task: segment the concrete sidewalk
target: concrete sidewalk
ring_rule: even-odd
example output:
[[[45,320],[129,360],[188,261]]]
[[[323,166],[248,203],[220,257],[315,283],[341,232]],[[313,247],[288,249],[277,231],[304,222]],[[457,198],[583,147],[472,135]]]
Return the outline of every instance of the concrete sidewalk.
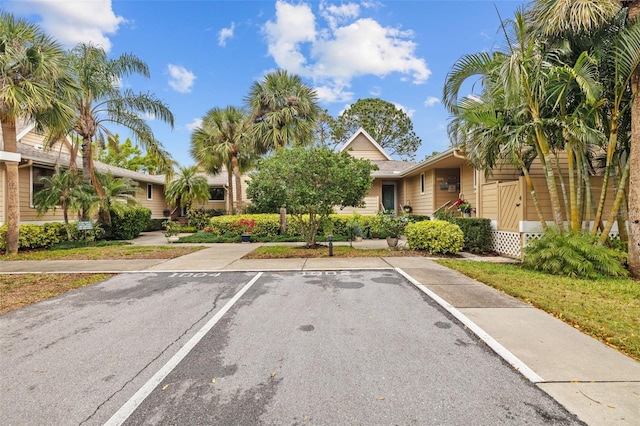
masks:
[[[59,272],[196,271],[237,271],[387,269],[399,268],[444,301],[445,308],[459,312],[478,326],[488,335],[521,361],[535,373],[534,383],[589,425],[640,425],[640,364],[546,313],[470,278],[437,264],[430,259],[419,257],[395,257],[249,260],[241,258],[261,244],[246,244],[213,244],[202,250],[172,260],[88,261],[0,262],[0,272]],[[145,233],[134,241],[135,244],[148,245],[167,244],[161,233]],[[385,241],[366,240],[353,245],[364,248],[386,248]],[[492,261],[509,261],[503,258],[473,257],[469,260]]]

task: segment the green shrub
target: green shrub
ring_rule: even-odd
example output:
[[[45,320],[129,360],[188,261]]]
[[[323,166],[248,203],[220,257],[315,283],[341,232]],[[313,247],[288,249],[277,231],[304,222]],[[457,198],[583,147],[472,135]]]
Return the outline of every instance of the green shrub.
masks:
[[[189,212],[188,219],[188,225],[194,227],[198,230],[201,230],[209,225],[211,218],[225,214],[225,211],[221,209],[206,209],[201,208],[197,209],[194,209]]]
[[[279,235],[280,227],[280,214],[246,214],[244,215],[231,215],[212,217],[209,221],[209,225],[203,229],[208,233],[220,236],[228,233],[232,234],[236,224],[243,219],[256,221],[251,233],[251,236],[256,240],[263,238],[275,237]],[[354,219],[354,215],[342,215],[332,214],[325,223],[321,224],[317,235],[323,236],[330,234],[347,236],[348,223]],[[364,236],[368,236],[375,216],[364,216],[358,215],[357,218]],[[300,236],[301,234],[299,227],[292,219],[290,215],[287,215],[287,235],[292,236]]]
[[[425,215],[411,214],[406,214],[405,216],[408,220],[408,222],[418,222],[428,220],[430,220],[429,216]]]
[[[464,236],[462,231],[458,225],[439,220],[424,221],[408,224],[405,229],[405,233],[409,247],[415,250],[423,250],[433,254],[454,254],[462,250],[464,241]]]
[[[61,241],[60,232],[60,228],[65,236],[61,239],[66,239],[66,231],[64,231],[64,223],[61,227],[52,223],[48,223],[43,225],[27,224],[20,225],[19,230],[18,245],[19,249],[29,249],[46,248]],[[0,250],[6,250],[6,234],[8,226],[6,224],[0,227]]]
[[[158,231],[163,229],[163,223],[166,219],[151,218],[147,226],[144,230],[146,232],[154,231]]]
[[[257,237],[264,236],[274,236],[279,234],[280,223],[280,218],[279,214],[252,214],[250,215],[232,215],[213,217],[209,220],[209,226],[205,228],[205,232],[220,236],[226,234],[233,234],[235,229],[237,229],[237,223],[242,220],[254,221],[254,225],[251,232],[252,235]]]
[[[142,207],[129,207],[119,214],[112,210],[111,213],[111,239],[120,240],[128,240],[136,238],[148,225],[151,218],[151,212],[148,208]]]
[[[629,274],[623,265],[627,257],[626,253],[598,244],[598,238],[585,231],[568,231],[560,232],[557,227],[549,227],[543,236],[537,240],[531,240],[523,250],[523,265],[527,268],[546,272],[551,274],[594,279],[604,276],[623,277]]]
[[[480,218],[463,218],[457,217],[449,220],[450,222],[459,226],[463,232],[464,236],[464,243],[463,250],[472,253],[487,253],[491,251],[492,231],[490,219]]]

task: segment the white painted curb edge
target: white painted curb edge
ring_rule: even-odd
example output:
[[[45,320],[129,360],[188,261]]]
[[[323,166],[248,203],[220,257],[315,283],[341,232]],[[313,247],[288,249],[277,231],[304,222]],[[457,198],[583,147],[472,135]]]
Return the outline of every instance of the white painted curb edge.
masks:
[[[400,268],[396,267],[395,270],[411,282],[414,286],[427,295],[462,323],[490,347],[495,353],[506,361],[526,378],[533,383],[537,383],[544,382],[543,378],[538,375],[517,357],[461,312],[453,306],[405,272]]]

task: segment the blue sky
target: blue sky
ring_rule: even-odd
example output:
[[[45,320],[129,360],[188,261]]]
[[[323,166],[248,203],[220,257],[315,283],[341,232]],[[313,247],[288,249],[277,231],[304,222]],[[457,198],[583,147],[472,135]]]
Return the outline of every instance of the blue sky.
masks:
[[[442,151],[450,147],[446,131],[448,116],[440,101],[446,75],[454,62],[465,54],[496,49],[502,42],[497,11],[506,19],[527,1],[448,0],[396,1],[230,1],[208,0],[180,1],[130,0],[0,0],[0,8],[38,24],[65,47],[70,48],[81,41],[102,45],[112,57],[131,52],[150,65],[151,79],[129,78],[121,84],[136,91],[150,91],[167,103],[176,117],[174,129],[161,122],[151,122],[157,138],[181,165],[194,164],[188,153],[191,132],[211,107],[241,106],[252,83],[261,79],[267,72],[281,68],[297,74],[318,91],[321,106],[336,116],[360,98],[376,97],[394,103],[412,118],[415,132],[423,141],[416,158],[421,159],[435,150]],[[124,140],[127,131],[116,129]]]

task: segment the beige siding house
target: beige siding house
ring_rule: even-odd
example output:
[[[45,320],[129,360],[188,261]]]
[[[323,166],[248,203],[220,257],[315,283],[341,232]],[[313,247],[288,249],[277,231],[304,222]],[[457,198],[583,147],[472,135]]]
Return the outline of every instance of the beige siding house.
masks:
[[[358,158],[366,158],[379,167],[378,171],[373,172],[374,184],[366,199],[366,207],[358,212],[369,214],[384,210],[404,211],[432,217],[438,211],[456,211],[455,203],[460,197],[470,203],[475,210],[473,216],[490,219],[493,227],[493,249],[500,253],[516,257],[520,256],[522,248],[530,238],[536,238],[540,235],[541,227],[532,198],[518,169],[510,166],[496,167],[488,177],[474,168],[459,150],[453,148],[416,164],[394,160],[361,128],[342,148]],[[540,161],[535,159],[529,168],[544,216],[548,223],[552,223],[551,203]],[[598,200],[602,187],[602,176],[591,176],[594,200]],[[611,208],[613,197],[608,197],[607,208]],[[561,158],[560,164],[566,167],[566,158]],[[583,226],[591,227],[590,217]],[[612,234],[617,234],[617,226],[614,226]]]
[[[51,176],[57,166],[68,167],[70,160],[70,152],[67,144],[61,143],[48,150],[43,149],[43,136],[34,131],[33,126],[22,126],[17,133],[17,145],[19,166],[20,218],[21,223],[40,223],[64,220],[61,209],[51,210],[43,215],[38,216],[32,201],[34,192],[41,188],[40,178],[44,176]],[[165,218],[169,215],[173,218],[180,218],[185,213],[180,209],[170,209],[166,202],[165,195],[165,176],[142,173],[116,167],[96,161],[95,166],[97,171],[111,174],[117,177],[126,177],[137,183],[140,189],[134,195],[142,207],[150,208],[153,220]],[[226,209],[228,202],[228,193],[226,171],[216,176],[206,175],[210,189],[210,200],[197,206],[206,209]],[[6,170],[4,164],[4,157],[0,156],[0,226],[6,222],[7,214],[6,195],[7,191]],[[76,160],[77,167],[81,168],[81,157]],[[0,146],[0,152],[3,152],[3,146]],[[15,153],[10,159],[16,159]]]

